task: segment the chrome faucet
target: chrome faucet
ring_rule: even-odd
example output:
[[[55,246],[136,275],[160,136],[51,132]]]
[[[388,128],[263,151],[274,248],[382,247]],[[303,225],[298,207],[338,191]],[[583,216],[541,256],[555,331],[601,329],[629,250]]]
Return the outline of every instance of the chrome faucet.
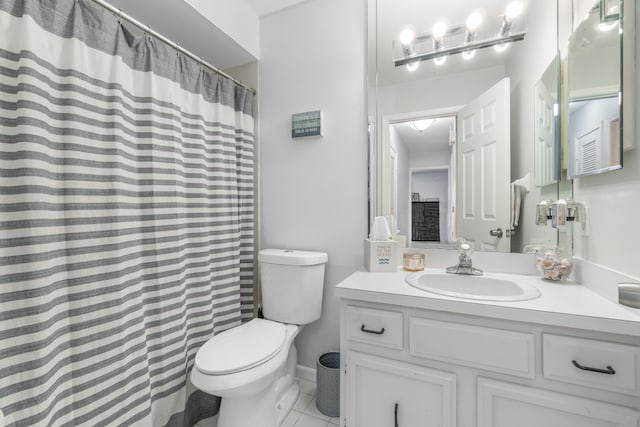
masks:
[[[459,255],[459,261],[458,265],[453,266],[446,268],[446,272],[451,274],[474,275],[483,275],[483,271],[479,269],[473,267],[471,256],[472,250],[472,246],[463,239],[459,239],[457,248]]]

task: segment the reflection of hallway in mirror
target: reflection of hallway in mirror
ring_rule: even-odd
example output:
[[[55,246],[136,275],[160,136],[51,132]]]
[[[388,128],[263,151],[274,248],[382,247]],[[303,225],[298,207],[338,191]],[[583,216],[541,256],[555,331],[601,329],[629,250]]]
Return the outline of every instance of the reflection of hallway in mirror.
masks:
[[[441,225],[440,218],[440,201],[437,197],[433,199],[429,199],[416,201],[412,201],[412,222],[411,226],[412,232],[412,241],[427,242],[440,242],[440,229]]]
[[[399,234],[406,235],[409,247],[430,248],[454,248],[456,237],[455,205],[456,201],[455,147],[454,143],[455,133],[455,116],[423,117],[416,115],[415,118],[390,124],[389,135],[392,169],[396,175],[389,180],[393,185],[389,192],[396,197],[390,199],[394,205],[391,209],[397,211],[397,226]]]
[[[430,170],[412,170],[411,177],[411,182],[412,194],[420,194],[418,200],[412,201],[412,216],[411,220],[412,232],[412,241],[437,241],[435,242],[447,241],[448,230],[447,211],[447,206],[449,203],[448,169],[432,169]]]

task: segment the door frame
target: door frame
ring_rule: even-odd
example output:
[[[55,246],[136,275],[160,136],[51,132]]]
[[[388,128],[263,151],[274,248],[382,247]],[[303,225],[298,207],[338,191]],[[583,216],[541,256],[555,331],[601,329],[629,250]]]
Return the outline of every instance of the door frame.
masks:
[[[421,110],[404,113],[387,114],[381,116],[382,133],[381,143],[382,146],[379,152],[381,158],[377,163],[379,167],[381,189],[376,187],[376,203],[377,211],[374,215],[380,215],[385,216],[389,215],[388,208],[390,202],[391,192],[389,187],[389,183],[385,181],[384,177],[388,176],[391,172],[390,139],[390,125],[425,118],[432,118],[456,116],[458,111],[464,107],[464,105],[457,105],[425,110]],[[456,118],[456,136],[457,132],[458,122]]]

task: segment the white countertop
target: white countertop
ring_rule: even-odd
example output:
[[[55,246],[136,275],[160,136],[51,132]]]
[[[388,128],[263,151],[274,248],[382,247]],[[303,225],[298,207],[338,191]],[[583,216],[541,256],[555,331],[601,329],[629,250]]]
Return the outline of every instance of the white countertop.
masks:
[[[400,269],[396,272],[382,273],[356,272],[337,285],[335,295],[340,298],[388,304],[493,318],[558,326],[635,336],[640,336],[640,315],[635,311],[610,301],[581,285],[569,282],[553,282],[544,280],[538,276],[492,273],[486,275],[516,282],[525,281],[537,287],[541,292],[541,297],[527,301],[505,302],[487,301],[457,298],[432,293],[415,288],[405,282],[405,278],[409,273]],[[427,268],[424,272],[443,273],[442,269]]]

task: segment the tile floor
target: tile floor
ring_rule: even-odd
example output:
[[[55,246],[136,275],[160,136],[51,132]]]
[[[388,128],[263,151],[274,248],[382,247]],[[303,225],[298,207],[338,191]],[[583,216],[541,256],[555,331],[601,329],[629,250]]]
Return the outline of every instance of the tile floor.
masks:
[[[316,406],[316,383],[302,379],[297,379],[300,389],[300,394],[292,410],[282,423],[280,427],[332,427],[339,426],[339,418],[326,416],[319,411]],[[215,425],[214,417],[199,422],[195,427],[211,427]]]
[[[300,389],[300,394],[292,410],[280,427],[330,427],[339,426],[339,418],[326,416],[319,411],[316,406],[316,383],[301,379],[297,379]]]

